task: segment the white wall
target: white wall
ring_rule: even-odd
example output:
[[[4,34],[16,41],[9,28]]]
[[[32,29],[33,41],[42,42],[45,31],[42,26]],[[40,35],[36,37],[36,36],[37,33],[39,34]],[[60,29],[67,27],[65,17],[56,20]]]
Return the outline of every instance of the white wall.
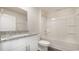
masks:
[[[0,10],[4,10],[0,12],[1,16],[1,18],[0,23],[1,21],[0,25],[1,23],[0,30],[1,31],[27,31],[27,25],[26,27],[27,23],[27,18],[26,20],[27,16],[26,18],[27,14],[26,13],[28,12],[25,12],[21,9],[19,8],[18,10],[17,7],[12,9],[11,7],[7,8],[3,7],[5,8],[0,8]],[[15,10],[14,11],[14,9],[15,9]],[[18,12],[19,11],[21,12]],[[5,23],[5,24],[4,25],[4,23]]]
[[[19,7],[23,9],[27,12],[27,20],[28,24],[27,25],[29,32],[34,33],[40,33],[40,30],[41,26],[40,28],[41,16],[41,10],[39,8],[31,7]]]
[[[46,32],[46,22],[47,24],[46,20],[47,22],[47,17],[46,16],[42,16],[41,19],[41,31],[40,29],[41,33],[41,37],[43,38],[45,36]]]
[[[51,45],[49,46],[62,50],[79,50],[79,8],[67,8],[63,9],[59,11],[58,10],[55,14],[51,12],[50,16],[49,14],[50,17],[48,17],[47,22],[47,30],[46,28],[47,32],[47,36],[45,36],[45,40],[46,39],[51,42]],[[56,20],[51,20],[52,18],[56,18]]]
[[[16,17],[11,15],[6,14],[2,14],[0,17],[1,17],[0,20],[0,31],[16,31]]]

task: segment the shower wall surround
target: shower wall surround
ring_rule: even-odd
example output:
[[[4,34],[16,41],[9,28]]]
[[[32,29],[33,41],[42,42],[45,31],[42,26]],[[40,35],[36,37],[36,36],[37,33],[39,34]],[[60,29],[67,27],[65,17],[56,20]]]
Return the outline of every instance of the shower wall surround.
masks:
[[[46,26],[44,30],[45,30],[46,33],[44,34],[43,35],[44,38],[51,42],[51,45],[49,46],[56,48],[60,50],[79,50],[79,8],[67,8],[60,10],[54,13],[51,12],[52,14],[49,15],[46,20],[47,24],[46,22],[45,25],[42,26]],[[41,18],[44,20],[45,20],[45,17]],[[54,17],[53,15],[54,14]]]

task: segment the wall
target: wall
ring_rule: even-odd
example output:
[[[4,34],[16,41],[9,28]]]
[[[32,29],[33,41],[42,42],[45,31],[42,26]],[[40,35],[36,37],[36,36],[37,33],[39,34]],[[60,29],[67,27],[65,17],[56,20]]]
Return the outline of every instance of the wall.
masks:
[[[41,33],[41,37],[43,38],[45,36],[46,32],[46,22],[47,24],[46,20],[47,22],[47,17],[46,16],[42,16],[41,19],[41,31],[40,29]]]
[[[1,23],[3,26],[0,26],[0,27],[2,27],[1,29],[3,29],[0,31],[0,38],[1,36],[4,36],[4,37],[8,35],[16,35],[16,34],[27,33],[29,31],[27,30],[27,12],[25,12],[25,11],[19,8],[18,10],[18,7],[3,7],[3,8],[0,8],[0,10],[4,10],[2,12],[0,12],[0,15],[2,13],[2,14],[8,14],[8,15],[15,16],[16,17],[16,22],[15,19],[14,20],[11,20],[11,22],[10,21],[7,21],[7,22],[5,20],[7,20],[5,19],[5,20],[2,20],[2,23]],[[8,25],[11,24],[12,26]],[[5,21],[5,24],[4,24],[4,21]],[[9,22],[9,24],[6,23]],[[7,26],[5,27],[5,26]],[[18,12],[19,11],[19,12]],[[11,17],[10,17],[11,18]],[[12,18],[13,19],[13,18]],[[12,22],[13,21],[13,22]],[[15,26],[16,25],[16,26]],[[3,26],[4,26],[4,27]],[[4,30],[4,31],[3,31]]]
[[[46,34],[44,36],[45,39],[51,42],[51,45],[49,46],[56,48],[60,50],[79,50],[79,42],[78,44],[79,40],[79,8],[67,8],[63,9],[59,11],[55,12],[55,15],[54,13],[50,12],[52,13],[48,16],[50,17],[47,17],[47,24],[44,25],[48,26],[46,28]],[[57,19],[55,20],[50,20],[53,18]],[[52,15],[54,14],[54,16]]]
[[[41,10],[39,8],[31,7],[19,7],[21,8],[26,11],[27,11],[27,15],[28,21],[27,19],[28,24],[27,25],[29,32],[34,33],[40,33],[40,29],[41,29],[40,25],[41,19]]]
[[[2,32],[3,30],[7,31],[8,28],[10,31],[27,31],[27,26],[26,26],[27,25],[27,17],[26,17],[27,16],[27,12],[26,13],[22,13],[23,10],[20,9],[17,9],[17,7],[16,8],[14,8],[15,10],[11,9],[11,7],[7,8],[4,7],[4,8],[0,8],[0,10],[4,10],[2,12],[0,12],[1,15],[7,14],[5,16],[9,16],[9,17],[6,17],[6,19],[1,20],[4,22],[5,21],[5,24],[2,24],[3,25],[2,28],[4,27],[4,28],[7,27],[6,29],[2,29]],[[11,25],[14,25],[14,26],[10,26],[10,25],[6,24],[7,23],[6,20],[7,18],[10,18],[13,19],[13,21],[15,20],[17,20],[11,24]],[[17,10],[21,10],[21,12],[18,12]],[[14,18],[12,18],[12,15]],[[12,29],[15,29],[15,30],[12,30]],[[3,18],[5,18],[4,16]],[[10,20],[9,21],[7,20],[9,22]],[[11,22],[10,23],[11,23]],[[9,28],[8,27],[9,27]],[[11,28],[10,28],[11,27]]]

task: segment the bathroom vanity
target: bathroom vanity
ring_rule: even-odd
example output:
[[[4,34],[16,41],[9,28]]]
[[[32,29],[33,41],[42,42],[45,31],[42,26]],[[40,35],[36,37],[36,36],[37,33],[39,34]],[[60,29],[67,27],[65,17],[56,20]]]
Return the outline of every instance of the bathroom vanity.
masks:
[[[2,41],[0,41],[0,51],[34,51],[38,50],[38,42],[40,38],[39,39],[39,34],[17,34],[19,35],[15,35],[7,37],[2,38],[1,37]]]

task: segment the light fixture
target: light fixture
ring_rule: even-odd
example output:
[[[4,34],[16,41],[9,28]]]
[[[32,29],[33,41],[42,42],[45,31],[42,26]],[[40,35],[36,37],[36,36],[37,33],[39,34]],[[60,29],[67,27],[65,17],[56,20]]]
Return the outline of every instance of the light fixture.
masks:
[[[56,18],[51,18],[51,20],[56,20]]]

